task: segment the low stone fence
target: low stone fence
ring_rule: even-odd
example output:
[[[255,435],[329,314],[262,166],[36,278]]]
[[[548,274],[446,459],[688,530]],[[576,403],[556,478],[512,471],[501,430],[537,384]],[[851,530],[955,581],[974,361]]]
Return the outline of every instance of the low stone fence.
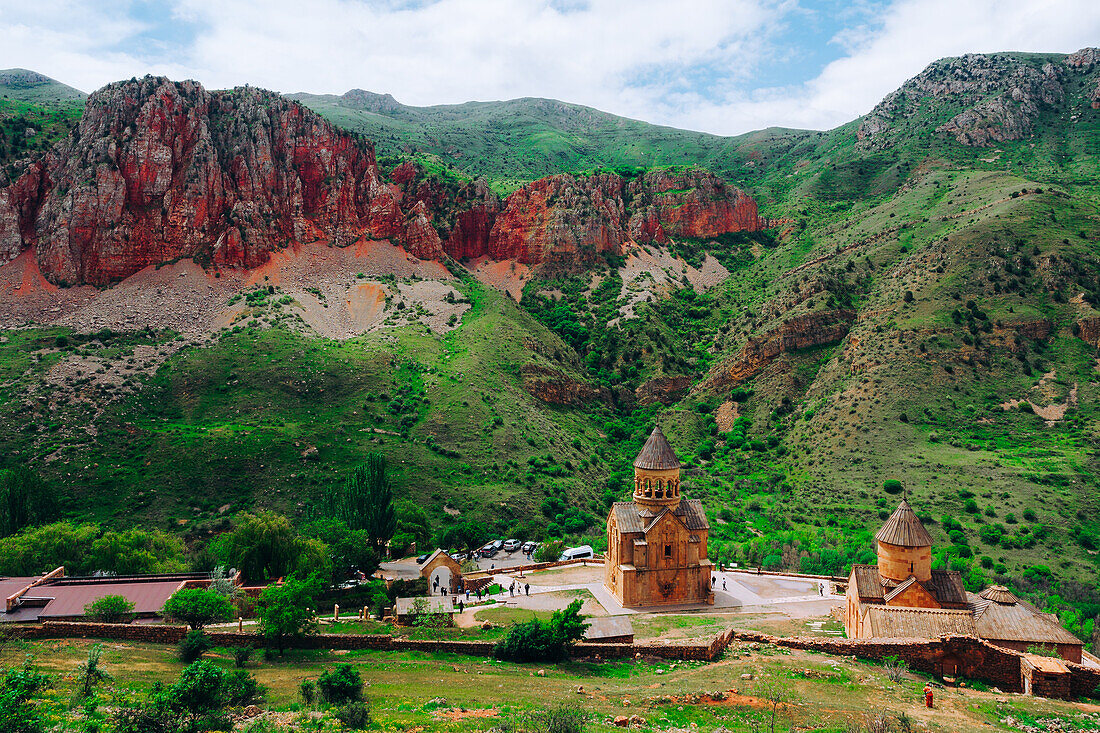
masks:
[[[459,640],[416,640],[384,635],[348,634],[319,634],[294,641],[289,646],[295,648],[354,650],[401,650],[456,653],[472,656],[490,657],[495,641]],[[185,626],[46,621],[40,626],[24,627],[23,638],[103,638],[162,644],[177,644],[188,632]],[[724,632],[707,644],[674,644],[644,643],[620,644],[581,643],[574,646],[573,655],[580,658],[595,658],[611,659],[632,657],[636,655],[673,659],[710,661],[718,657],[729,642],[729,632]],[[207,634],[215,645],[228,647],[241,646],[264,647],[265,639],[258,633],[208,630]],[[717,639],[725,639],[722,644],[716,645]]]
[[[732,642],[751,642],[879,661],[891,656],[904,660],[912,670],[937,676],[962,677],[985,681],[1007,692],[1023,692],[1025,655],[970,636],[945,635],[937,639],[906,639],[872,640],[808,637],[777,637],[761,633],[738,631],[730,627],[705,644],[641,643],[621,644],[581,643],[574,646],[572,655],[578,658],[621,659],[637,656],[682,660],[712,661],[720,657]],[[339,634],[320,634],[295,641],[291,647],[318,649],[444,652],[482,657],[491,657],[495,642],[470,640],[416,640],[383,635]],[[188,631],[185,626],[46,621],[40,626],[23,627],[23,638],[103,638],[176,645]],[[1031,674],[1031,693],[1044,697],[1075,698],[1091,695],[1100,685],[1100,670],[1061,660],[1070,674]],[[265,639],[257,633],[229,631],[207,631],[217,646],[265,646]]]
[[[901,639],[879,640],[824,638],[777,637],[752,632],[732,632],[732,638],[741,641],[765,643],[788,648],[816,651],[838,656],[849,656],[880,661],[890,656],[905,660],[910,669],[937,676],[962,677],[985,681],[1007,692],[1023,692],[1023,670],[1025,655],[972,636],[945,635],[937,639]],[[1032,694],[1045,697],[1073,698],[1091,695],[1100,685],[1100,670],[1061,660],[1070,675],[1032,675]]]

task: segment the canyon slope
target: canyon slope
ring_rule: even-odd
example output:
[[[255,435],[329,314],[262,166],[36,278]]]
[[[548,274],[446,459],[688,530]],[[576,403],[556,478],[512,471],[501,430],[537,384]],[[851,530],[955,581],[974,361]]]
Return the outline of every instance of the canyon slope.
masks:
[[[13,260],[26,248],[33,248],[40,272],[53,284],[102,286],[123,279],[147,267],[190,257],[205,266],[255,268],[269,261],[271,253],[286,246],[321,240],[340,248],[364,239],[392,241],[419,259],[486,256],[531,265],[553,263],[570,268],[604,254],[622,255],[634,231],[644,241],[663,237],[662,225],[685,237],[701,237],[762,229],[753,200],[741,191],[700,170],[649,173],[629,183],[615,173],[586,176],[559,174],[526,184],[502,201],[479,181],[458,182],[424,177],[420,168],[406,162],[389,171],[380,170],[371,144],[341,131],[296,102],[250,87],[211,93],[198,84],[150,77],[110,85],[90,96],[78,128],[0,191],[0,261]],[[634,199],[644,203],[644,212],[628,205]]]
[[[120,83],[93,95],[79,127],[10,178],[0,195],[0,314],[9,325],[0,344],[0,436],[6,462],[29,461],[69,490],[66,512],[122,524],[136,513],[196,537],[217,529],[227,513],[261,505],[299,513],[301,498],[334,481],[368,449],[390,457],[398,494],[430,509],[435,529],[482,521],[490,531],[599,543],[607,503],[629,494],[629,462],[657,421],[685,463],[685,490],[704,501],[712,521],[712,549],[723,560],[812,572],[838,572],[870,551],[870,535],[896,502],[883,480],[898,478],[936,540],[936,564],[959,569],[969,587],[1001,581],[1064,613],[1100,604],[1098,570],[1100,254],[1100,67],[1095,49],[1075,54],[975,54],[934,63],[863,117],[828,132],[765,131],[727,140],[621,123],[624,133],[674,162],[721,162],[721,166],[639,167],[613,135],[561,156],[532,144],[526,133],[582,136],[620,124],[609,116],[534,100],[414,112],[385,97],[297,102],[249,88],[219,93],[156,78]],[[382,130],[371,143],[342,127],[365,114]],[[429,121],[439,139],[424,143]]]

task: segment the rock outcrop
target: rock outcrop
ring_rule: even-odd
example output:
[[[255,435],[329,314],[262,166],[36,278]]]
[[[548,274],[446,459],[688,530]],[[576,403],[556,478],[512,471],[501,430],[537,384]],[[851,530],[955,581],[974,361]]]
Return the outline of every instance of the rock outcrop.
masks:
[[[911,118],[920,126],[926,125],[928,116],[946,120],[934,129],[970,146],[989,146],[998,142],[1024,139],[1032,135],[1038,115],[1045,110],[1059,109],[1066,103],[1066,65],[1049,61],[1042,63],[1008,54],[968,54],[961,57],[938,60],[881,101],[862,121],[857,133],[859,147],[866,149],[883,149],[895,143]],[[1089,48],[1063,59],[1071,66],[1089,67]]]
[[[750,338],[735,356],[719,365],[697,386],[696,390],[715,391],[742,383],[755,376],[782,354],[799,349],[835,343],[843,339],[847,334],[856,314],[853,310],[843,309],[796,316],[761,336]]]
[[[273,93],[248,87],[210,93],[197,83],[147,77],[108,85],[90,97],[78,129],[14,181],[0,188],[0,264],[32,246],[44,277],[55,283],[107,285],[150,266],[188,257],[208,265],[250,268],[263,264],[273,251],[292,243],[322,239],[341,247],[363,238],[390,239],[420,259],[489,257],[532,265],[579,267],[608,253],[620,254],[631,240],[665,242],[671,236],[703,238],[761,226],[753,199],[707,172],[695,169],[650,172],[627,185],[617,174],[556,175],[528,183],[502,201],[483,180],[464,182],[427,173],[414,163],[401,163],[386,177],[376,163],[372,145],[343,132],[299,104]]]
[[[605,387],[598,387],[573,379],[561,371],[528,363],[521,370],[524,389],[532,396],[546,403],[560,405],[589,405],[596,401],[607,403],[611,401],[611,392]]]
[[[641,243],[655,242],[664,244],[668,239],[681,237],[703,239],[738,231],[757,231],[764,227],[759,218],[755,201],[738,188],[728,185],[716,176],[702,169],[691,168],[682,171],[662,170],[649,171],[632,181],[628,187],[632,212],[628,226],[631,237]]]
[[[693,380],[688,376],[677,376],[675,377],[660,377],[649,380],[638,387],[635,391],[636,400],[639,405],[646,406],[659,402],[666,405],[671,404],[681,398],[691,386]]]
[[[623,181],[618,175],[602,174],[586,177],[558,174],[526,184],[508,196],[490,234],[488,255],[497,260],[515,259],[526,264],[554,263],[565,264],[593,261],[600,253],[619,254],[627,237],[624,229],[625,209],[622,197]]]

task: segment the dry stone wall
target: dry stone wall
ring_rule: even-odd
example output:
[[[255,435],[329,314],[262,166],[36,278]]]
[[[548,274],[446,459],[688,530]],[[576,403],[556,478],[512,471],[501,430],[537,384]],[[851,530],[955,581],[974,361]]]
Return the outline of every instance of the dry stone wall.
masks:
[[[572,655],[579,658],[621,659],[637,655],[667,659],[709,661],[719,658],[732,641],[751,642],[873,660],[897,657],[905,661],[912,670],[938,676],[963,677],[985,681],[1007,692],[1023,692],[1023,655],[970,636],[945,635],[937,639],[908,639],[874,640],[804,637],[777,637],[760,633],[737,631],[731,628],[715,636],[708,644],[613,643],[583,643],[575,645]],[[495,643],[491,641],[453,640],[412,640],[383,635],[323,634],[296,641],[293,647],[320,649],[446,652],[473,656],[490,657]],[[40,626],[23,627],[23,638],[105,638],[175,645],[186,633],[187,627],[156,624],[112,624],[47,621]],[[1041,696],[1068,699],[1090,695],[1100,684],[1100,670],[1063,661],[1070,674],[1032,673],[1031,693]],[[264,640],[259,634],[230,631],[207,631],[217,646],[264,646]]]

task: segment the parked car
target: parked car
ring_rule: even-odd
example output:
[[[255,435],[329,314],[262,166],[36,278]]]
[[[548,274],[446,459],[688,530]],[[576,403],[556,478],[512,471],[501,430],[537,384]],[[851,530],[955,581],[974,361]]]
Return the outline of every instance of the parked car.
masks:
[[[563,561],[588,558],[592,558],[594,554],[593,548],[589,545],[584,545],[565,549],[558,559],[559,561]]]
[[[417,557],[416,560],[417,564],[422,564],[430,557],[430,553],[426,553]]]
[[[522,544],[520,540],[516,539],[509,539],[504,543],[503,548],[507,553],[512,553],[520,548]]]
[[[496,541],[491,541],[482,547],[479,552],[481,556],[486,558],[493,557],[499,550],[499,548]]]
[[[522,552],[526,555],[530,555],[534,552],[537,547],[537,543],[531,541],[525,542],[522,547]]]

